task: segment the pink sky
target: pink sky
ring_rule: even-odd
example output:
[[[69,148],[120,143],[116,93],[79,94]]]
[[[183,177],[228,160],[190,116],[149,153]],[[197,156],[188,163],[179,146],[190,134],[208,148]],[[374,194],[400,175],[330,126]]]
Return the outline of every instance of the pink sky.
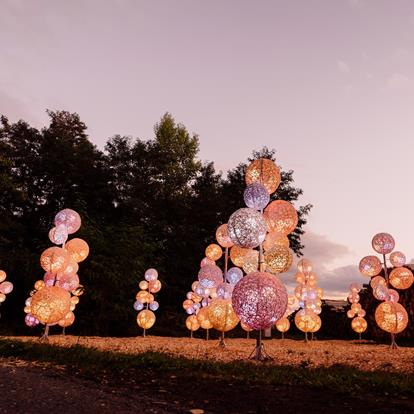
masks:
[[[414,201],[410,166],[414,147],[414,3],[410,1],[353,0],[251,1],[106,1],[35,1],[3,0],[0,4],[0,112],[15,120],[22,118],[37,126],[47,123],[44,108],[65,109],[79,113],[88,126],[91,140],[101,147],[107,138],[116,133],[151,138],[153,125],[166,110],[200,136],[201,159],[214,161],[223,172],[245,159],[252,151],[266,145],[277,150],[279,163],[286,169],[295,169],[295,183],[305,191],[301,203],[311,202],[315,206],[309,219],[306,254],[314,261],[330,296],[341,296],[356,275],[348,266],[355,265],[363,255],[371,254],[370,241],[375,232],[386,231],[396,236],[397,248],[414,258],[411,218]]]

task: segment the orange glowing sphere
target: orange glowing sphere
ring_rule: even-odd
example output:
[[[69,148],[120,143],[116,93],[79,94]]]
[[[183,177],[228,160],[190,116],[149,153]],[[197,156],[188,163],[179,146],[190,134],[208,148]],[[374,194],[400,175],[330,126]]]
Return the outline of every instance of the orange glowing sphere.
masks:
[[[259,252],[256,250],[252,249],[245,255],[242,268],[244,272],[247,274],[258,270],[259,262]]]
[[[136,295],[136,300],[141,302],[142,303],[148,303],[149,301],[149,292],[142,290],[143,291],[139,291]]]
[[[282,234],[287,235],[294,231],[298,223],[298,215],[296,210],[292,204],[287,201],[281,200],[275,200],[270,203],[266,208],[264,212],[264,217],[268,226],[271,231],[275,231]]]
[[[397,289],[401,289],[401,290],[410,288],[414,281],[414,276],[411,270],[407,268],[403,267],[397,267],[391,271],[389,278],[389,281],[392,286]]]
[[[145,280],[143,280],[139,282],[139,288],[142,290],[147,290],[148,288],[148,282]]]
[[[39,280],[35,282],[34,287],[36,290],[40,290],[45,286],[45,282],[43,280]]]
[[[387,332],[395,334],[402,332],[407,326],[409,321],[407,312],[404,307],[400,304],[395,302],[385,301],[379,305],[376,309],[375,314],[375,318],[376,322],[381,329]]]
[[[209,319],[208,312],[208,307],[203,307],[202,309],[201,307],[196,316],[197,318],[197,320],[201,328],[205,329],[209,329],[213,328],[213,326],[210,321]]]
[[[284,234],[276,231],[272,231],[268,233],[267,233],[263,246],[264,250],[269,250],[275,245],[279,245],[287,247],[291,246],[290,245],[288,237]]]
[[[245,248],[240,247],[235,245],[230,250],[230,258],[234,265],[238,267],[243,267],[244,259],[247,254],[251,251],[251,249]]]
[[[310,260],[305,258],[300,260],[299,261],[297,265],[299,272],[303,273],[305,276],[309,276],[312,271],[312,264]]]
[[[216,239],[220,246],[224,247],[225,248],[229,248],[233,246],[233,243],[230,238],[228,232],[228,225],[226,224],[221,224],[223,225],[219,226],[216,232]]]
[[[303,332],[317,332],[314,330],[318,327],[320,318],[313,311],[304,309],[298,311],[295,316],[295,324],[297,328]]]
[[[192,315],[188,316],[185,323],[186,323],[186,327],[191,331],[195,331],[199,329],[200,327],[200,325],[196,316],[195,315]]]
[[[372,277],[376,276],[381,272],[382,268],[382,264],[378,257],[374,256],[367,256],[362,259],[361,260],[359,264],[359,272],[365,276]]]
[[[367,328],[367,322],[363,317],[359,317],[359,316],[353,319],[351,323],[351,326],[354,331],[358,333],[363,333]]]
[[[406,263],[406,257],[403,253],[398,251],[395,251],[390,254],[390,260],[391,264],[395,267],[400,267],[405,265]]]
[[[157,280],[152,280],[148,282],[148,289],[150,293],[158,293],[161,289],[162,285],[160,281],[161,280],[155,279]]]
[[[89,247],[87,243],[83,240],[79,238],[75,238],[67,242],[65,246],[65,249],[69,254],[77,263],[81,262],[85,260],[89,254]]]
[[[7,275],[5,271],[1,270],[0,271],[0,283],[4,281],[6,279]]]
[[[186,310],[193,306],[194,304],[194,303],[191,299],[187,299],[183,301],[183,308]]]
[[[59,326],[63,327],[67,327],[73,324],[75,319],[75,316],[73,312],[71,311],[65,315],[65,317],[58,322]]]
[[[145,309],[139,312],[137,316],[137,322],[138,326],[144,329],[149,329],[155,324],[156,318],[154,313],[150,310]]]
[[[205,252],[205,256],[211,260],[216,261],[220,259],[222,255],[222,249],[219,245],[215,244],[211,244],[206,248]]]
[[[282,318],[276,322],[275,326],[278,331],[283,333],[288,331],[290,327],[290,323],[288,319],[289,318],[284,317]]]
[[[293,257],[291,252],[289,248],[284,246],[276,245],[269,250],[265,252],[264,257],[264,261],[266,265],[266,271],[273,273],[283,273],[289,270],[292,263]]]
[[[238,324],[239,320],[233,309],[232,305],[231,300],[217,298],[212,300],[212,301],[208,307],[208,316],[211,323],[215,329],[221,332],[225,332],[234,329],[237,324]]]
[[[51,247],[45,250],[42,254],[40,258],[40,264],[43,269],[47,272],[56,273],[63,271],[66,267],[70,257],[67,252],[63,249],[55,246],[56,247]]]
[[[280,170],[278,166],[271,160],[262,158],[255,160],[246,168],[245,175],[245,180],[247,185],[257,182],[263,185],[267,190],[269,194],[271,194],[276,191],[281,181]]]

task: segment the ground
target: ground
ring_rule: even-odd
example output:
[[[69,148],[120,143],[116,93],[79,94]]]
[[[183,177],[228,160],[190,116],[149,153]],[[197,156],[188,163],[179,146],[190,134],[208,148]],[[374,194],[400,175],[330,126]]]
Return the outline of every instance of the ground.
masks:
[[[197,339],[148,337],[144,338],[105,338],[52,336],[48,345],[39,345],[37,338],[24,337],[1,339],[0,347],[0,413],[48,413],[53,412],[72,413],[123,413],[134,412],[167,413],[191,412],[220,413],[346,413],[354,412],[375,413],[414,413],[414,348],[403,348],[391,352],[387,346],[345,341],[318,341],[307,343],[290,340],[269,340],[265,342],[267,352],[274,357],[273,361],[264,363],[244,362],[254,346],[254,340],[228,339],[226,349],[219,348],[216,340],[206,341]]]

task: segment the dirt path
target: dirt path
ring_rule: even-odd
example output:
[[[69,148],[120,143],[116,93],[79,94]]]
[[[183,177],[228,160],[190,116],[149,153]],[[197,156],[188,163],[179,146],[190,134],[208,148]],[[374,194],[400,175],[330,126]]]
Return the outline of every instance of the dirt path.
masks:
[[[414,413],[414,401],[367,396],[364,401],[330,392],[322,392],[315,388],[280,386],[261,386],[217,381],[201,374],[196,381],[180,375],[161,377],[150,371],[144,372],[137,378],[130,378],[122,381],[105,378],[85,378],[64,368],[12,359],[0,359],[0,413],[41,413],[184,413],[194,409],[202,409],[206,413],[319,413],[349,414],[354,412],[375,413]]]

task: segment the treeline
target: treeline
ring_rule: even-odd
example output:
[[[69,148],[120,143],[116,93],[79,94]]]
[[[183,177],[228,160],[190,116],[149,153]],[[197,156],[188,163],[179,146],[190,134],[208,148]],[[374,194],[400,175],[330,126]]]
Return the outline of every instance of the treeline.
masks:
[[[83,264],[79,276],[86,289],[76,310],[76,322],[69,332],[92,335],[136,335],[138,331],[132,306],[138,287],[138,282],[147,267],[158,268],[163,287],[158,297],[161,307],[157,314],[158,320],[152,332],[172,335],[182,333],[185,316],[181,304],[192,282],[196,277],[205,247],[213,241],[217,226],[226,222],[233,211],[243,206],[244,173],[245,163],[241,163],[224,175],[216,171],[213,163],[202,163],[198,158],[199,144],[198,137],[189,133],[183,124],[177,124],[167,112],[154,127],[154,137],[146,140],[117,135],[107,141],[103,152],[89,140],[86,127],[77,114],[63,111],[48,111],[50,125],[39,130],[22,121],[12,123],[2,115],[0,125],[0,268],[5,270],[16,289],[1,306],[0,333],[28,333],[29,329],[24,324],[24,301],[36,280],[44,278],[39,263],[40,253],[49,245],[48,233],[56,212],[64,208],[71,208],[79,212],[84,223],[78,235],[89,243],[92,253]],[[293,171],[283,171],[281,185],[273,197],[296,202],[303,190],[293,187]],[[310,205],[298,207],[300,217],[298,227],[290,236],[291,248],[300,256],[303,247],[300,240]],[[253,152],[253,158],[263,157],[274,158],[274,151],[264,148]]]

